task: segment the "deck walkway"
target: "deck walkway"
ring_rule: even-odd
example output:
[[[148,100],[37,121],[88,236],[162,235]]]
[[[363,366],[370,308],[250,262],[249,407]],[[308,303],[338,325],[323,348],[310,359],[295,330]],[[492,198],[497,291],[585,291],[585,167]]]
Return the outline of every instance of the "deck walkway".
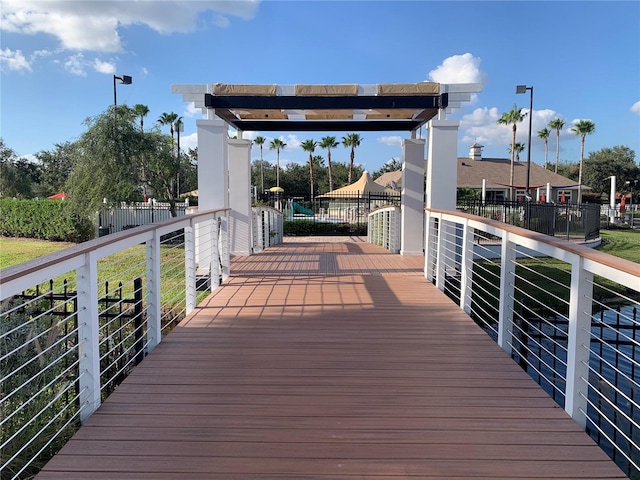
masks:
[[[37,479],[326,479],[581,478],[627,478],[574,422],[456,306],[422,277],[422,258],[394,256],[378,247],[362,243],[289,243],[250,257],[233,259],[233,276],[190,315],[146,358],[47,466]]]

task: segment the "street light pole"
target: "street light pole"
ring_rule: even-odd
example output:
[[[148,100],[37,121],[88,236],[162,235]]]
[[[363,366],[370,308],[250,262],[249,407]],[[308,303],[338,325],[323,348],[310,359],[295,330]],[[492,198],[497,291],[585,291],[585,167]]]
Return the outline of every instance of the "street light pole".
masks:
[[[116,81],[117,80],[119,80],[121,84],[128,85],[132,84],[132,77],[127,75],[118,76],[114,75],[113,76],[113,85],[114,103],[114,107],[118,106],[117,105]]]
[[[525,197],[528,202],[531,198],[529,191],[530,191],[530,178],[531,156],[531,149],[532,127],[533,103],[533,86],[528,87],[525,85],[517,85],[516,88],[516,94],[524,94],[528,89],[530,92],[530,98],[529,121],[528,144],[527,160],[526,179],[526,187]]]

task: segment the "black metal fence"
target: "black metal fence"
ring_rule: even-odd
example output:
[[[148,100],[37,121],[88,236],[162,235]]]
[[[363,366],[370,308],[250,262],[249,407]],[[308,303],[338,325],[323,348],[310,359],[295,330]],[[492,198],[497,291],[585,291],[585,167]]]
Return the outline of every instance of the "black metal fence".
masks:
[[[319,196],[311,200],[299,197],[283,198],[281,202],[282,210],[285,214],[285,219],[292,220],[311,220],[320,222],[347,223],[366,223],[368,214],[372,211],[383,206],[400,205],[401,201],[401,193],[380,193],[366,192],[362,194],[332,194],[328,196]]]
[[[600,205],[594,204],[563,204],[528,202],[515,202],[487,203],[471,201],[458,204],[458,209],[467,213],[493,219],[505,223],[529,229],[537,232],[570,240],[579,240],[590,241],[600,237]]]

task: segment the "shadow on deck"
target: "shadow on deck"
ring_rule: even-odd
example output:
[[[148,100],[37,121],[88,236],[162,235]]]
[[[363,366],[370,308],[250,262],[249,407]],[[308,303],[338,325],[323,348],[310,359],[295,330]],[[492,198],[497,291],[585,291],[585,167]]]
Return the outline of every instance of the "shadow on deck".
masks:
[[[423,258],[393,255],[366,243],[303,243],[289,242],[254,256],[233,259],[231,279],[210,296],[145,359],[47,466],[37,478],[128,479],[231,479],[394,478],[626,478],[615,465],[567,415],[483,331],[422,276]]]

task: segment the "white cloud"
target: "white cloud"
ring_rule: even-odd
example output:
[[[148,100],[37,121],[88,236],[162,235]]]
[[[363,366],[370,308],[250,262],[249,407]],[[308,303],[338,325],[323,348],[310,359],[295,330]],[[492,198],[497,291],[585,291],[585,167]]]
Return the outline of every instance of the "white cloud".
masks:
[[[402,137],[400,136],[383,136],[377,138],[377,142],[389,146],[401,146],[402,142]]]
[[[481,144],[488,147],[504,147],[505,153],[512,142],[512,127],[508,125],[501,125],[497,123],[502,114],[496,107],[489,108],[485,107],[476,109],[471,113],[463,116],[460,125],[461,141],[470,145],[476,141]],[[556,111],[548,109],[538,110],[534,109],[532,121],[532,152],[534,147],[544,145],[544,141],[537,136],[538,132],[544,128],[551,130],[548,125],[550,121],[561,116]],[[528,143],[529,122],[528,108],[521,111],[527,114],[523,122],[517,124],[516,142]],[[561,133],[561,137],[574,136],[567,126]],[[550,144],[555,136],[554,130],[549,138]]]
[[[285,142],[287,146],[286,147],[287,150],[295,149],[299,149],[302,142],[297,135],[291,134],[290,134],[286,136],[286,138],[282,136],[279,138]]]
[[[632,106],[630,109],[631,112],[640,115],[640,100],[633,105]]]
[[[116,69],[114,62],[104,62],[96,58],[93,63],[94,70],[100,73],[109,74],[114,74]]]
[[[197,132],[187,135],[180,135],[180,147],[182,151],[187,152],[191,148],[197,148]]]
[[[15,71],[26,70],[31,71],[32,69],[30,64],[24,56],[21,50],[13,51],[9,49],[0,49],[0,65],[2,66],[6,65],[10,71],[11,70]]]
[[[191,118],[198,115],[202,115],[202,112],[200,108],[196,108],[194,104],[194,102],[190,102],[186,107],[183,113],[184,116],[187,117]]]
[[[480,70],[481,59],[472,55],[471,53],[466,53],[462,55],[455,55],[447,58],[435,69],[429,72],[429,77],[432,81],[440,83],[479,83],[484,84],[487,78],[486,74]]]
[[[76,53],[78,54],[69,57],[65,60],[64,64],[64,68],[71,73],[75,75],[82,76],[86,76],[86,62],[82,53]]]
[[[203,12],[214,12],[211,22],[220,27],[225,27],[230,23],[226,15],[249,19],[256,14],[260,0],[246,0],[237,2],[213,0],[186,2],[178,0],[152,1],[98,1],[32,0],[3,0],[1,20],[5,31],[34,35],[42,33],[51,35],[57,38],[64,49],[84,51],[118,52],[123,50],[122,40],[118,30],[123,27],[142,24],[162,34],[177,32],[185,33],[195,30],[199,14]]]

